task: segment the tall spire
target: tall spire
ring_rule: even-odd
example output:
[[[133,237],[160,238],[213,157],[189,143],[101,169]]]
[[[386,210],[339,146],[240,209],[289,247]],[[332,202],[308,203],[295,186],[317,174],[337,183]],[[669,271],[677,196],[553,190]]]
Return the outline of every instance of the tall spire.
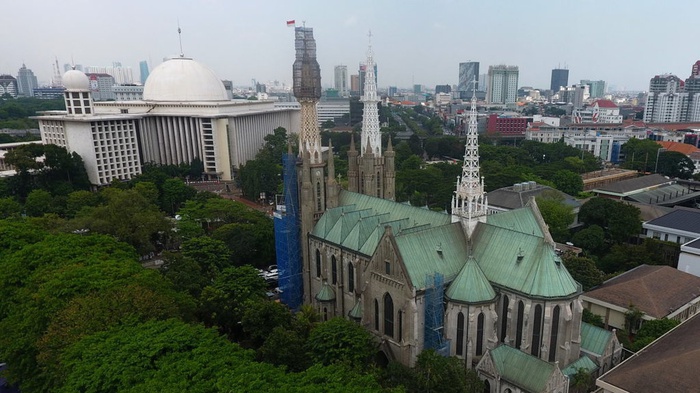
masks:
[[[471,235],[478,221],[485,221],[488,210],[488,204],[486,195],[484,189],[484,181],[479,172],[479,155],[478,144],[476,98],[474,92],[471,101],[471,108],[465,145],[465,150],[462,174],[458,179],[455,194],[452,200],[452,212],[453,222],[461,221],[467,230],[468,235]],[[470,83],[477,83],[475,80]]]
[[[377,94],[375,67],[371,42],[371,30],[368,35],[369,39],[365,69],[364,94],[361,98],[363,104],[363,117],[361,139],[361,154],[364,155],[365,151],[364,147],[368,145],[371,146],[371,152],[377,157],[381,157],[381,135],[380,131],[378,110],[377,105],[379,101]]]
[[[313,28],[303,27],[295,27],[295,37],[296,57],[293,67],[293,88],[294,94],[301,106],[301,122],[299,142],[309,153],[311,164],[318,164],[322,162],[321,151],[321,145],[316,105],[321,97],[321,79],[320,68],[316,58],[316,45],[313,35]]]

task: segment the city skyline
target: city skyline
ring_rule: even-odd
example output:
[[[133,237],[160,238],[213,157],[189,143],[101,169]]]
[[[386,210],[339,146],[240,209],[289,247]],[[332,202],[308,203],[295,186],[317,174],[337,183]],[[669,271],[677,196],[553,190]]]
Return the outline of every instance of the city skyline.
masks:
[[[141,60],[148,60],[150,68],[157,66],[164,58],[180,54],[178,23],[182,30],[183,53],[211,67],[221,79],[232,80],[234,85],[247,86],[252,80],[291,83],[294,31],[284,23],[290,19],[314,28],[324,88],[333,86],[334,67],[341,64],[354,65],[363,60],[370,30],[376,59],[382,75],[380,86],[410,87],[416,84],[432,87],[439,84],[457,85],[460,62],[478,61],[484,70],[490,65],[511,64],[520,68],[520,86],[548,88],[552,69],[565,64],[570,71],[569,80],[606,80],[612,89],[646,90],[653,75],[670,73],[686,79],[700,54],[683,51],[684,45],[670,45],[683,37],[692,37],[691,13],[677,12],[693,4],[688,1],[675,1],[669,6],[660,7],[653,1],[624,1],[605,4],[604,9],[588,3],[550,3],[538,0],[525,3],[462,2],[445,0],[426,5],[413,0],[400,3],[359,1],[331,5],[309,1],[291,2],[273,0],[265,3],[215,0],[162,2],[108,1],[96,3],[79,0],[68,0],[60,3],[30,0],[7,4],[7,13],[13,15],[32,15],[32,18],[9,18],[0,28],[5,37],[17,37],[2,43],[5,55],[0,61],[0,73],[15,76],[23,63],[33,70],[42,84],[51,81],[53,61],[105,67],[116,60],[136,71]],[[652,25],[654,34],[643,34]]]

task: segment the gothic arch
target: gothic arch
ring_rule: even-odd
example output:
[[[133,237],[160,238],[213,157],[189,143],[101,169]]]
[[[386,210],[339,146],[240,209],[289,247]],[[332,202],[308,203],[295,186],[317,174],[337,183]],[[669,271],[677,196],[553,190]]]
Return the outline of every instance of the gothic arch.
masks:
[[[534,317],[532,334],[531,353],[534,356],[539,357],[540,352],[540,348],[542,344],[542,307],[539,303],[535,306]]]
[[[456,355],[461,356],[464,354],[464,315],[462,312],[459,312],[457,316],[456,340]]]
[[[383,308],[384,318],[384,334],[390,337],[394,337],[394,310],[393,299],[389,293],[385,293],[383,300],[384,310]]]
[[[483,353],[484,330],[484,321],[485,317],[483,312],[480,312],[477,318],[477,329],[476,334],[477,332],[476,341],[476,356],[481,356]]]
[[[322,271],[321,264],[321,254],[319,249],[317,247],[315,254],[316,273],[316,277],[321,277],[321,269]]]

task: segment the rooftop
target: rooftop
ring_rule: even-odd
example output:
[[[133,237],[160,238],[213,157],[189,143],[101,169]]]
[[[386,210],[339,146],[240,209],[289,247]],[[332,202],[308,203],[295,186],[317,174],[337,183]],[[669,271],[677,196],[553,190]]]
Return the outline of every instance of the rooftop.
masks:
[[[602,187],[597,188],[591,191],[600,193],[621,196],[625,196],[640,192],[657,187],[663,184],[670,184],[672,181],[661,175],[657,174],[649,175],[623,180],[611,183]]]
[[[674,210],[660,217],[645,223],[645,226],[651,225],[661,227],[699,234],[697,235],[700,236],[700,209],[696,209],[677,207]]]
[[[507,345],[501,345],[496,348],[489,351],[490,356],[493,361],[494,367],[503,379],[529,392],[541,392],[545,391],[546,386],[552,375],[557,370],[555,365],[545,361],[514,348]]]
[[[669,151],[679,152],[685,155],[689,155],[692,153],[700,151],[697,147],[689,144],[679,142],[665,141],[657,141],[658,144]]]

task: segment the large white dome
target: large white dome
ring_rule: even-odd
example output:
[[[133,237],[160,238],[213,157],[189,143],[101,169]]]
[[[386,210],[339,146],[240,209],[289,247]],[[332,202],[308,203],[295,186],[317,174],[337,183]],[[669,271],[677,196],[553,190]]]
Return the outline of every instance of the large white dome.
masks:
[[[178,57],[168,60],[153,69],[146,81],[143,92],[143,101],[195,102],[200,101],[229,101],[228,96],[223,84],[212,70],[190,58]]]
[[[90,83],[88,77],[82,72],[78,70],[73,69],[66,72],[62,77],[62,81],[65,89],[70,91],[74,90],[83,91],[90,91]]]

